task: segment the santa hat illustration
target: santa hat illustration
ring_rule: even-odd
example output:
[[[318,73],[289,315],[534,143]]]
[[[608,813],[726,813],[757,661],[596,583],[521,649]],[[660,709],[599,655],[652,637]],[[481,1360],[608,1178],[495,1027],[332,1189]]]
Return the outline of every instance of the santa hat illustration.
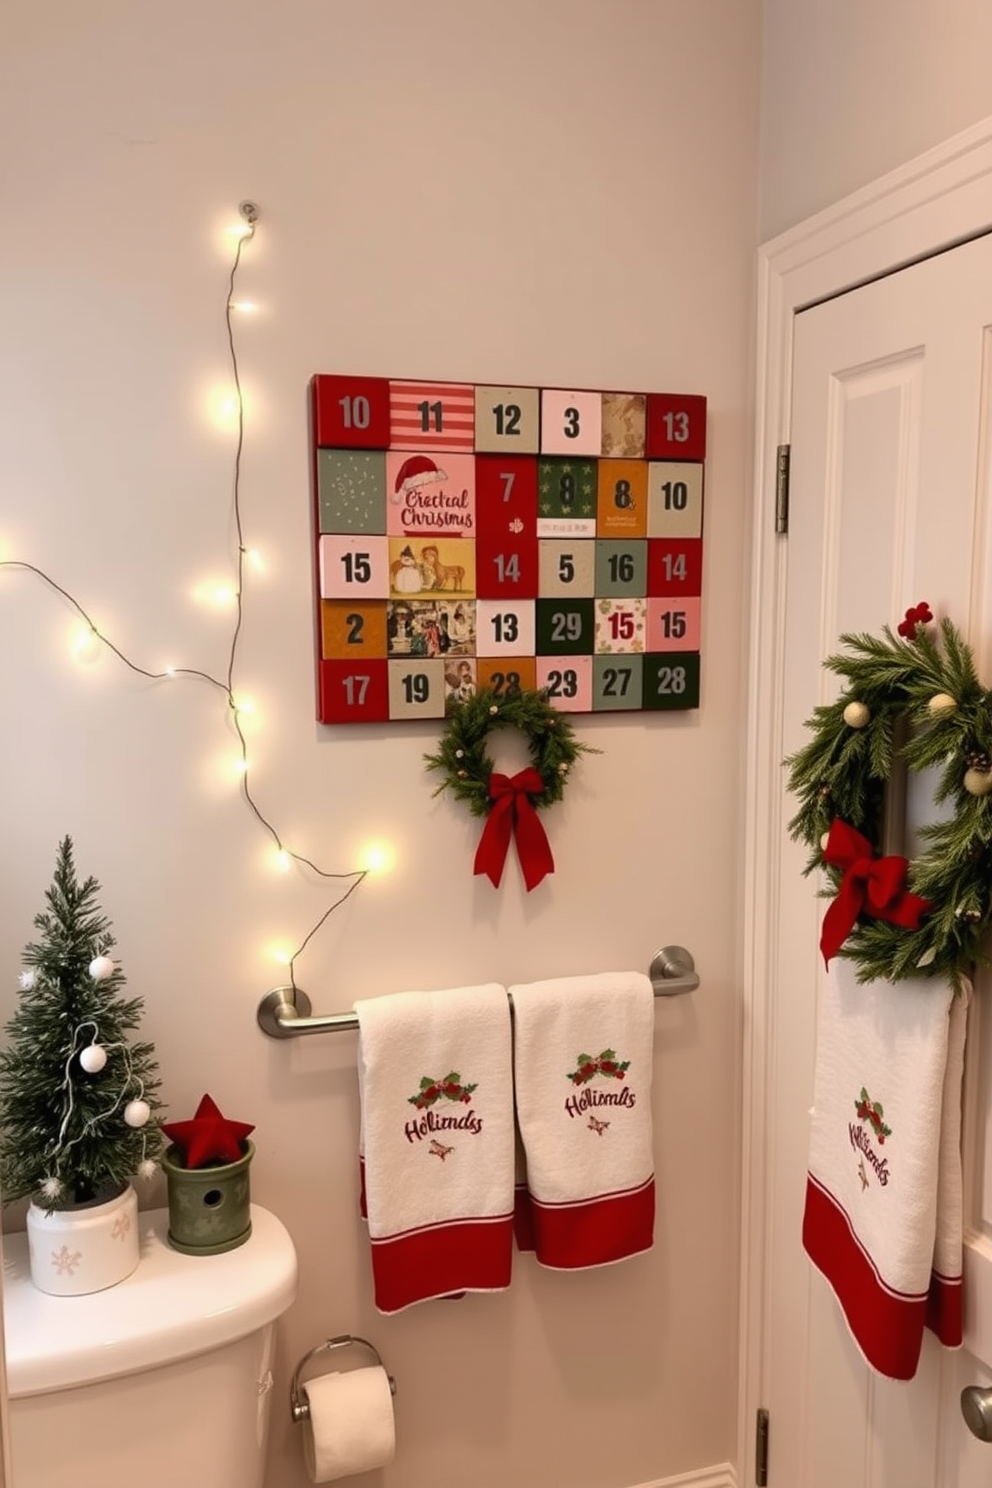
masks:
[[[426,455],[414,455],[403,462],[396,476],[392,501],[396,505],[406,496],[408,492],[428,483],[448,479],[446,472],[442,470]]]

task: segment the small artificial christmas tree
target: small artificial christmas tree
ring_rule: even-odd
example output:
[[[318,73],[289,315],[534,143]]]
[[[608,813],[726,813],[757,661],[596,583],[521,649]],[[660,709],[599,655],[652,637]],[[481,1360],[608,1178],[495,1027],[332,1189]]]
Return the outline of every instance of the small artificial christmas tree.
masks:
[[[125,976],[107,954],[116,943],[96,901],[100,887],[93,877],[77,883],[71,837],[60,843],[53,882],[46,894],[48,909],[33,920],[41,938],[24,949],[19,1006],[6,1028],[8,1044],[0,1051],[0,1184],[4,1203],[28,1196],[48,1214],[83,1204],[105,1201],[123,1190],[136,1172],[151,1177],[162,1138],[152,1119],[162,1108],[152,1044],[128,1041],[128,1034],[138,1027],[144,1006],[139,998],[122,998]]]

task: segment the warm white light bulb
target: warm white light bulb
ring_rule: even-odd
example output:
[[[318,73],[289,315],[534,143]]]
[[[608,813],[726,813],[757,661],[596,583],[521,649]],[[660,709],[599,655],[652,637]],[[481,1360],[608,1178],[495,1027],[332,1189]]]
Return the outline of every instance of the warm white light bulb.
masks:
[[[250,715],[255,714],[256,708],[255,703],[249,699],[238,699],[233,701],[233,705],[237,714]]]
[[[271,948],[270,953],[271,959],[283,966],[288,966],[292,959],[291,953],[282,945],[276,945]]]
[[[95,628],[89,625],[80,625],[75,630],[72,645],[73,653],[78,661],[88,663],[96,659],[99,651],[99,637]]]
[[[189,592],[193,602],[200,606],[217,609],[229,609],[237,601],[238,589],[230,580],[222,580],[218,577],[204,577],[192,585]]]
[[[232,301],[230,303],[230,308],[245,313],[255,313],[259,308],[256,302],[246,300]]]
[[[232,762],[232,770],[237,776],[242,777],[247,773],[248,767],[247,761],[244,756],[240,756]]]
[[[250,564],[252,568],[258,571],[263,571],[265,566],[261,555],[257,549],[245,549],[245,556],[246,562]]]
[[[395,863],[395,850],[390,843],[375,842],[367,845],[361,857],[362,865],[369,874],[382,874],[391,870]]]
[[[232,389],[229,384],[221,384],[210,389],[206,397],[206,410],[208,418],[214,427],[224,432],[236,430],[244,400],[239,400],[236,389]]]
[[[276,850],[274,857],[274,865],[278,871],[284,872],[288,872],[292,863],[292,858],[289,852],[281,848]]]

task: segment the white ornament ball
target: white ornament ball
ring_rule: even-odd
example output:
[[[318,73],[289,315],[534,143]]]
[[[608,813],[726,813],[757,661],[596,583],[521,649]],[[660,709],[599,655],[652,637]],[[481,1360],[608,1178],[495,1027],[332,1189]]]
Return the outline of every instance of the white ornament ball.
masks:
[[[29,991],[34,988],[36,980],[36,974],[34,969],[29,969],[19,973],[19,985],[22,991]]]
[[[948,694],[944,693],[938,693],[931,698],[928,703],[928,711],[933,715],[953,711],[956,707],[956,700]]]
[[[151,1114],[149,1104],[143,1100],[138,1099],[130,1101],[125,1107],[123,1114],[125,1123],[132,1128],[139,1128],[147,1124]]]
[[[108,956],[98,956],[92,960],[89,966],[89,973],[92,979],[98,982],[108,979],[114,973],[114,963]]]
[[[141,1161],[138,1167],[138,1176],[145,1180],[150,1180],[156,1175],[157,1169],[157,1165],[153,1160],[145,1158]]]
[[[963,783],[965,791],[976,797],[984,797],[992,792],[992,771],[985,771],[975,768],[969,768],[964,776]]]
[[[870,710],[863,702],[853,700],[846,705],[843,713],[843,717],[846,724],[853,729],[862,729],[869,723],[871,717]]]
[[[82,1050],[79,1057],[81,1066],[87,1073],[94,1074],[102,1070],[107,1062],[107,1054],[105,1049],[98,1044],[94,1043]]]

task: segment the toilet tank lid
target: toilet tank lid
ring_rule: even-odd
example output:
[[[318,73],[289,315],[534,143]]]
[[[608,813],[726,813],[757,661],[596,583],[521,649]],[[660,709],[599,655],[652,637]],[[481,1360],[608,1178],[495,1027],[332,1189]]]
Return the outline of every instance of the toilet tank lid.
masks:
[[[292,1304],[296,1293],[297,1259],[292,1240],[280,1220],[262,1207],[251,1205],[252,1234],[242,1246],[219,1255],[196,1257],[174,1251],[167,1242],[168,1209],[140,1212],[141,1251],[138,1267],[126,1280],[106,1290],[81,1296],[59,1297],[40,1292],[30,1281],[26,1234],[3,1236],[3,1311],[8,1391],[11,1398],[52,1392],[155,1367],[210,1350],[250,1334],[276,1318]]]

